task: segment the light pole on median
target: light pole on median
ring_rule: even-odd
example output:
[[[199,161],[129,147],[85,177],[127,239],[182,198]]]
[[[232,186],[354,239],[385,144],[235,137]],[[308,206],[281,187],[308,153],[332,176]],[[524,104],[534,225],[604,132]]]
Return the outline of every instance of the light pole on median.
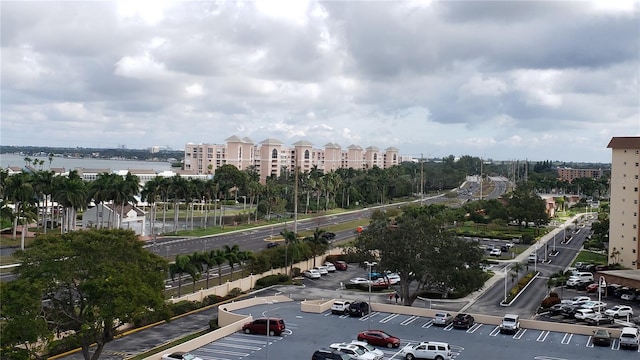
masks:
[[[369,306],[368,321],[368,328],[370,331],[371,327],[371,315],[370,317],[371,309],[371,294],[372,288],[371,290],[372,282],[372,267],[378,264],[376,263],[378,262],[371,262],[365,261],[366,266],[367,265],[368,269],[369,277],[368,275],[369,295]]]

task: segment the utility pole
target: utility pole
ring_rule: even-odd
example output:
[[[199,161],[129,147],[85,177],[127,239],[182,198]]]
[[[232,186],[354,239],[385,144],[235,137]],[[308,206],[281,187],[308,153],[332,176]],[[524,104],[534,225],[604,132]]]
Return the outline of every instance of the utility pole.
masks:
[[[421,170],[420,181],[421,185],[420,189],[421,199],[421,203],[420,201],[421,206],[423,205],[424,197],[424,164],[423,153],[421,153],[421,161],[420,159],[421,165]]]
[[[483,194],[483,160],[481,156],[480,161],[481,161],[480,174],[480,200],[482,200]]]
[[[297,229],[298,207],[298,168],[297,159],[295,163],[294,161],[295,168],[294,169],[294,182],[295,180],[294,189],[294,219],[293,232],[297,234]]]

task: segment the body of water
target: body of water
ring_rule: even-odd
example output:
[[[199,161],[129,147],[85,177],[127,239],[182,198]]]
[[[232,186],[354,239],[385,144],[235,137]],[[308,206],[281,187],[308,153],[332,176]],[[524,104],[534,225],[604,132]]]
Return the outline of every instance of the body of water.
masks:
[[[105,159],[83,158],[72,158],[54,157],[50,164],[48,157],[38,157],[28,156],[32,159],[44,160],[44,164],[42,165],[42,169],[46,170],[50,168],[65,168],[66,171],[79,168],[92,169],[109,169],[112,171],[121,170],[140,169],[153,170],[156,172],[161,172],[171,170],[171,164],[167,162],[141,161],[133,160],[115,160]],[[24,155],[8,154],[0,154],[0,166],[3,170],[9,166],[25,167]],[[33,168],[40,169],[39,165]]]

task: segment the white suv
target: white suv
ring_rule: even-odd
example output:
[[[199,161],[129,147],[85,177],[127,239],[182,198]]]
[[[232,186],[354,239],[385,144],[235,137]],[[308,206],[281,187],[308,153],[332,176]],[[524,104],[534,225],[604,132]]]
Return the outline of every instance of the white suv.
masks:
[[[605,315],[616,318],[620,317],[633,316],[633,310],[630,306],[624,305],[617,305],[613,307],[612,308],[605,311]]]
[[[331,310],[332,314],[345,314],[348,310],[351,303],[351,301],[349,300],[336,300],[332,305]]]
[[[408,360],[412,360],[417,358],[424,359],[449,360],[452,359],[451,349],[448,343],[440,342],[421,342],[420,344],[411,346],[406,346],[402,351],[402,355]]]

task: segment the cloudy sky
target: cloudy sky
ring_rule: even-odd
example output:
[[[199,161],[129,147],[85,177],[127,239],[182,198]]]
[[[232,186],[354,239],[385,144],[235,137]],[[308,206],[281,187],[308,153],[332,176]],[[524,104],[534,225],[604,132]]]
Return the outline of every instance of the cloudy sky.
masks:
[[[248,1],[6,1],[1,1],[1,144],[28,145],[144,148],[157,145],[180,149],[187,143],[221,143],[232,134],[259,142],[272,137],[287,145],[306,139],[321,149],[326,143],[399,148],[402,155],[430,156],[469,155],[502,160],[517,159],[610,162],[609,140],[614,136],[640,136],[640,0],[560,1]]]

